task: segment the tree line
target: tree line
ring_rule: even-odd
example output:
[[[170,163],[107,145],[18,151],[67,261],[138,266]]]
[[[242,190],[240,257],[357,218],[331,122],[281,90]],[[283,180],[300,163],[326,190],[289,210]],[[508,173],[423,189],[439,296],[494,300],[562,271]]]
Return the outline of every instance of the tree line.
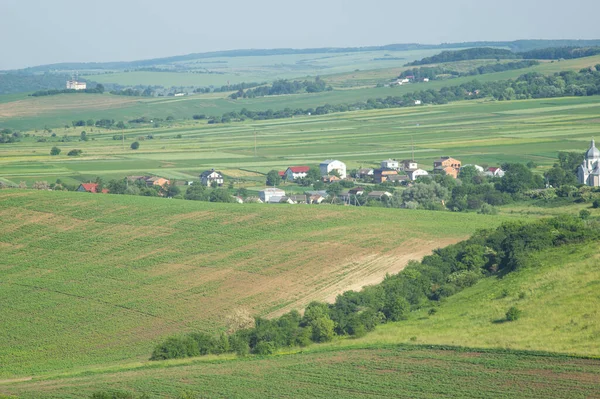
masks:
[[[56,89],[37,91],[29,95],[34,97],[47,96],[51,96],[61,94],[85,93],[96,94],[100,94],[104,93],[105,89],[102,84],[98,84],[93,88],[87,88],[83,90],[67,89],[58,90]]]
[[[563,47],[553,47],[533,49],[519,53],[504,49],[487,47],[471,48],[462,50],[448,51],[444,51],[438,54],[405,64],[405,66],[414,66],[462,61],[480,59],[540,59],[553,60],[581,58],[600,54],[600,46],[581,47],[579,46],[565,46]]]
[[[533,60],[525,60],[520,61],[501,63],[497,63],[489,65],[484,65],[470,70],[466,72],[460,72],[444,67],[426,67],[414,68],[403,71],[397,78],[406,78],[410,76],[414,77],[415,80],[421,80],[425,78],[432,80],[438,79],[440,75],[455,77],[473,76],[478,75],[497,72],[501,72],[509,70],[523,69],[537,65],[539,65],[539,61]]]
[[[301,81],[296,80],[292,81],[283,79],[274,81],[271,85],[260,86],[253,89],[245,90],[241,88],[236,92],[228,96],[233,99],[244,98],[251,98],[268,96],[301,93],[315,93],[334,90],[332,87],[327,85],[320,77],[316,77],[314,81],[307,80]]]
[[[438,302],[473,285],[482,278],[503,275],[527,267],[536,267],[529,257],[534,253],[554,247],[600,239],[600,225],[595,221],[585,221],[580,218],[565,216],[528,223],[522,221],[505,223],[498,228],[479,231],[469,239],[447,247],[435,250],[433,254],[425,257],[420,262],[411,261],[401,273],[386,276],[382,283],[364,288],[359,292],[348,291],[338,296],[333,304],[313,302],[306,307],[303,315],[294,310],[276,319],[265,319],[260,317],[231,326],[227,334],[223,333],[218,336],[198,332],[169,338],[155,347],[150,360],[158,360],[233,352],[243,356],[249,354],[266,355],[271,354],[281,348],[300,346],[329,341],[338,336],[360,337],[375,329],[380,324],[405,320],[412,311],[429,308],[429,317],[434,317]],[[518,309],[508,310],[506,320],[514,320],[521,315]]]

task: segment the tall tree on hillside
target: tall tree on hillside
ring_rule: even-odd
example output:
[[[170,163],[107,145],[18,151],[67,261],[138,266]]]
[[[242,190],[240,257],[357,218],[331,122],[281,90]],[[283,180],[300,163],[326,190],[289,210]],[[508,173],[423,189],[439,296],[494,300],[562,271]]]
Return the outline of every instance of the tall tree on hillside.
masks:
[[[281,176],[280,176],[278,171],[276,170],[272,170],[267,173],[266,178],[266,184],[269,186],[275,186],[281,183]]]

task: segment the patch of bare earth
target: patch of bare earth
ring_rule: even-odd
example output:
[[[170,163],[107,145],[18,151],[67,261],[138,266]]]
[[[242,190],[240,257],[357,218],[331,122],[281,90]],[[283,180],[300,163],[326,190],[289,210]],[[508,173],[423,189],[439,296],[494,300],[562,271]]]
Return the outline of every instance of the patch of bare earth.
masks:
[[[77,94],[76,98],[70,97],[69,98],[57,96],[38,98],[33,98],[0,104],[0,118],[9,118],[34,116],[51,112],[58,112],[68,110],[95,109],[104,109],[117,108],[130,103],[134,103],[139,100],[128,98],[122,98],[115,96],[101,96],[95,95]]]

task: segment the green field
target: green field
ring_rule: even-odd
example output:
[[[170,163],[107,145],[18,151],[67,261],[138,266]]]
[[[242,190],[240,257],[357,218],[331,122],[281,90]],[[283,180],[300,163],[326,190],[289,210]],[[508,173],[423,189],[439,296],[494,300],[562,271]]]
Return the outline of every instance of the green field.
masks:
[[[440,50],[412,50],[408,51],[384,51],[302,54],[257,56],[246,56],[224,57],[177,62],[173,65],[191,72],[153,72],[135,71],[127,72],[117,71],[113,73],[86,75],[87,79],[100,83],[114,83],[122,85],[159,85],[167,87],[176,86],[219,86],[244,82],[255,82],[272,81],[278,79],[304,78],[308,76],[328,75],[358,70],[365,70],[401,66],[412,61],[436,54]]]
[[[56,137],[40,131],[19,143],[2,145],[0,160],[0,177],[18,184],[21,180],[30,183],[42,180],[53,182],[58,178],[72,184],[93,180],[98,176],[108,180],[134,174],[154,174],[172,179],[193,180],[206,168],[224,169],[228,176],[252,187],[260,188],[264,179],[257,175],[244,178],[241,169],[262,173],[296,164],[316,165],[324,159],[337,158],[347,163],[349,169],[361,166],[376,166],[384,158],[404,159],[410,157],[412,140],[416,160],[426,169],[431,169],[431,162],[439,156],[450,155],[464,162],[493,166],[506,162],[533,160],[544,167],[555,163],[557,151],[583,151],[598,132],[597,120],[600,113],[600,97],[569,98],[497,102],[489,101],[469,101],[446,105],[353,112],[288,119],[211,125],[200,122],[179,122],[159,128],[127,129],[123,133],[127,136],[124,147],[121,140],[113,140],[113,136],[122,132],[85,128],[55,129]],[[140,150],[132,151],[128,146],[140,136],[152,134],[155,139],[141,141]],[[83,156],[75,158],[64,155],[73,148],[83,149]],[[91,141],[83,142],[77,141],[80,131],[86,129]],[[60,156],[49,156],[50,148],[55,145],[63,149]],[[76,140],[64,143],[57,142],[65,133]],[[257,137],[257,157],[254,156],[254,133]],[[40,137],[46,138],[46,143],[35,142]]]
[[[556,356],[549,357],[520,353],[489,352],[474,350],[456,352],[452,351],[398,346],[367,346],[362,348],[331,351],[318,351],[266,358],[253,358],[229,361],[221,360],[180,361],[157,365],[149,365],[112,370],[98,370],[71,376],[16,384],[0,385],[0,391],[16,394],[22,399],[47,398],[67,399],[87,397],[100,390],[117,390],[148,394],[150,398],[175,398],[184,393],[195,397],[236,398],[263,398],[267,397],[320,398],[342,397],[347,398],[421,398],[444,397],[479,398],[598,398],[600,386],[600,361]]]
[[[0,332],[0,377],[24,376],[97,364],[147,359],[154,343],[175,332],[196,330],[217,331],[224,328],[224,317],[237,307],[247,307],[253,314],[268,316],[290,308],[301,308],[312,300],[331,300],[345,290],[380,281],[386,274],[400,271],[409,259],[419,259],[433,249],[465,238],[478,228],[499,224],[505,217],[478,215],[347,207],[233,205],[153,198],[76,193],[0,190],[0,212],[2,223],[0,234],[0,292],[2,328]]]

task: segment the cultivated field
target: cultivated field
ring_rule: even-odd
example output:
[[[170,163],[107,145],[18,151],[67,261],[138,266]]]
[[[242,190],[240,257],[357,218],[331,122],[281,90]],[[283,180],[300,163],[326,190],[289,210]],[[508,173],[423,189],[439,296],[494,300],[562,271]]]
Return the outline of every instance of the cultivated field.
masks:
[[[400,271],[409,259],[419,259],[431,250],[465,238],[478,228],[493,226],[501,222],[503,217],[415,211],[337,207],[233,205],[153,198],[76,193],[0,190],[0,246],[2,253],[0,260],[0,318],[3,322],[0,337],[0,377],[24,376],[88,365],[148,358],[154,343],[173,333],[197,330],[218,331],[224,328],[224,317],[234,309],[247,307],[252,314],[266,316],[278,314],[284,309],[301,309],[311,300],[328,300],[348,289],[379,282],[386,274]]]
[[[234,360],[174,361],[157,365],[141,365],[114,370],[96,370],[69,377],[0,385],[0,391],[16,394],[22,399],[47,398],[66,399],[88,397],[100,390],[118,390],[148,394],[150,398],[178,398],[185,393],[191,397],[240,398],[290,397],[297,398],[329,398],[333,397],[356,398],[423,398],[440,397],[485,398],[598,398],[600,389],[600,361],[562,357],[549,357],[516,353],[501,353],[472,350],[459,352],[414,347],[368,347],[363,348],[331,351],[312,351],[290,355]]]

